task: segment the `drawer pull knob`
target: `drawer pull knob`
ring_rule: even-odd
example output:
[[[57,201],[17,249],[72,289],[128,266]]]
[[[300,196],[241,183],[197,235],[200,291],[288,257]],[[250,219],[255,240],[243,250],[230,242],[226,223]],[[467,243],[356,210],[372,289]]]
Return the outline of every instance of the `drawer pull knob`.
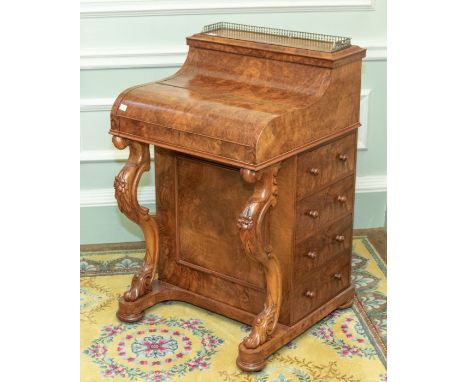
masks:
[[[315,292],[311,291],[306,291],[305,295],[310,298],[313,298],[315,296]]]
[[[308,215],[313,218],[314,218],[314,219],[319,217],[319,212],[316,210],[311,210],[307,212],[307,216]]]
[[[336,241],[341,243],[342,242],[345,240],[345,236],[343,235],[336,235],[335,239]]]
[[[342,278],[342,277],[341,273],[336,273],[335,275],[334,273],[334,278],[338,280],[341,280]]]
[[[305,255],[308,257],[312,259],[313,259],[317,258],[317,254],[318,255],[316,251],[310,251]]]
[[[311,168],[309,171],[309,173],[315,176],[319,175],[320,174],[320,170],[317,168]]]
[[[337,198],[337,200],[341,203],[345,203],[347,201],[347,197],[343,195],[339,195]]]
[[[348,160],[348,156],[345,154],[339,154],[339,156],[338,157],[340,161],[345,162]]]

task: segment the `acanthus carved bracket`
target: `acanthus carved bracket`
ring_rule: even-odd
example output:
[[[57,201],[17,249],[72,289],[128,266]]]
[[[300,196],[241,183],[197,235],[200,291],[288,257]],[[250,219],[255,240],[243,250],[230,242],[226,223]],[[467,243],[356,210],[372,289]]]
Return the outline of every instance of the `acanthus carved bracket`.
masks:
[[[261,264],[264,270],[267,295],[263,310],[256,318],[252,326],[251,334],[243,340],[245,348],[254,349],[266,342],[276,328],[281,304],[281,273],[278,260],[272,252],[273,250],[269,243],[265,243],[263,235],[265,217],[270,208],[275,206],[277,202],[278,188],[276,179],[280,166],[279,164],[257,172],[246,169],[241,169],[241,175],[244,181],[255,185],[254,191],[238,219],[238,228],[245,253],[252,259]]]
[[[142,174],[150,169],[150,162],[149,145],[113,135],[112,141],[115,147],[121,150],[127,147],[131,148],[129,157],[122,169],[116,177],[114,182],[115,194],[120,211],[131,220],[140,226],[144,234],[146,245],[146,252],[142,269],[135,274],[132,280],[131,286],[129,290],[125,292],[123,297],[125,301],[134,301],[151,291],[151,284],[155,277],[159,247],[158,229],[154,217],[149,214],[149,209],[139,205],[137,197],[137,190]]]

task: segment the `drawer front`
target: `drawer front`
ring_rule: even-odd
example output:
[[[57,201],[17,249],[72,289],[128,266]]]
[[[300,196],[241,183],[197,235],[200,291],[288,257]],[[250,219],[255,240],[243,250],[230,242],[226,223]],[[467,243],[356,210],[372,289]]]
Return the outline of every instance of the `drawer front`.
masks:
[[[299,281],[308,279],[309,276],[320,267],[337,256],[341,262],[351,258],[352,242],[352,215],[348,215],[347,217],[331,225],[325,229],[296,245],[294,259],[294,271],[295,279]]]
[[[294,323],[301,319],[340,293],[340,292],[350,286],[351,265],[350,258],[348,262],[338,261],[334,261],[312,274],[311,277],[303,282],[298,282],[295,288],[294,297],[292,319]]]
[[[300,242],[318,231],[329,224],[346,215],[352,213],[354,205],[354,174],[326,188],[321,191],[298,202],[296,208],[296,242]]]
[[[343,176],[354,171],[355,165],[356,141],[355,134],[351,134],[337,141],[301,155],[298,158],[297,194],[298,200],[310,194],[315,190],[326,184],[330,183]]]

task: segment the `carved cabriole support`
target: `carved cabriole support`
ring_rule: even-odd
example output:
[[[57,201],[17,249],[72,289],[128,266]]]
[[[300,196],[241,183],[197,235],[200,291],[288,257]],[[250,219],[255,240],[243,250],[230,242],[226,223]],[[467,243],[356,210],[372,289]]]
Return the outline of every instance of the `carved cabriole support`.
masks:
[[[156,274],[158,257],[159,245],[158,228],[154,217],[150,215],[148,209],[139,205],[137,198],[137,189],[142,174],[150,169],[150,160],[149,145],[113,135],[112,141],[115,147],[121,150],[129,146],[130,150],[129,158],[122,169],[116,177],[114,182],[115,194],[120,211],[139,226],[143,231],[146,244],[146,252],[142,268],[133,277],[129,290],[124,293],[123,300],[129,302],[135,301],[152,290],[151,286]]]
[[[265,243],[263,235],[264,231],[264,220],[268,210],[276,205],[277,199],[277,190],[276,177],[280,167],[279,164],[257,172],[246,169],[241,169],[241,176],[245,182],[255,184],[255,188],[238,220],[238,226],[245,253],[252,259],[262,265],[265,277],[266,287],[266,299],[263,310],[254,321],[251,332],[243,341],[244,346],[249,349],[254,349],[265,343],[275,330],[278,320],[282,297],[281,292],[282,288],[281,283],[282,278],[279,263],[269,243]]]

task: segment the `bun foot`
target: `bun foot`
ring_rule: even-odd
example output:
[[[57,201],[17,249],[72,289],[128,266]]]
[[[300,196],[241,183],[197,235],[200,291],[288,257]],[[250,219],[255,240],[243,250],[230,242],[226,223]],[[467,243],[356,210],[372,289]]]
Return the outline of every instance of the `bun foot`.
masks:
[[[131,323],[137,322],[141,320],[144,316],[144,311],[145,307],[138,302],[128,302],[121,298],[120,297],[119,303],[119,307],[116,315],[119,320],[124,322]]]
[[[262,350],[263,346],[258,347],[255,349],[250,349],[246,348],[243,342],[239,346],[239,351],[238,356],[236,360],[236,364],[241,370],[249,372],[255,372],[264,369],[267,363],[266,360],[271,353],[265,352],[265,350]]]
[[[119,310],[116,315],[119,320],[124,322],[131,323],[137,322],[141,320],[144,316],[144,312],[132,313],[124,313]]]
[[[354,295],[352,298],[344,303],[337,308],[339,309],[347,309],[352,307],[354,300]]]
[[[248,372],[255,372],[260,371],[265,368],[266,364],[266,360],[264,359],[257,362],[246,362],[242,361],[239,357],[236,360],[236,365],[242,370]]]

